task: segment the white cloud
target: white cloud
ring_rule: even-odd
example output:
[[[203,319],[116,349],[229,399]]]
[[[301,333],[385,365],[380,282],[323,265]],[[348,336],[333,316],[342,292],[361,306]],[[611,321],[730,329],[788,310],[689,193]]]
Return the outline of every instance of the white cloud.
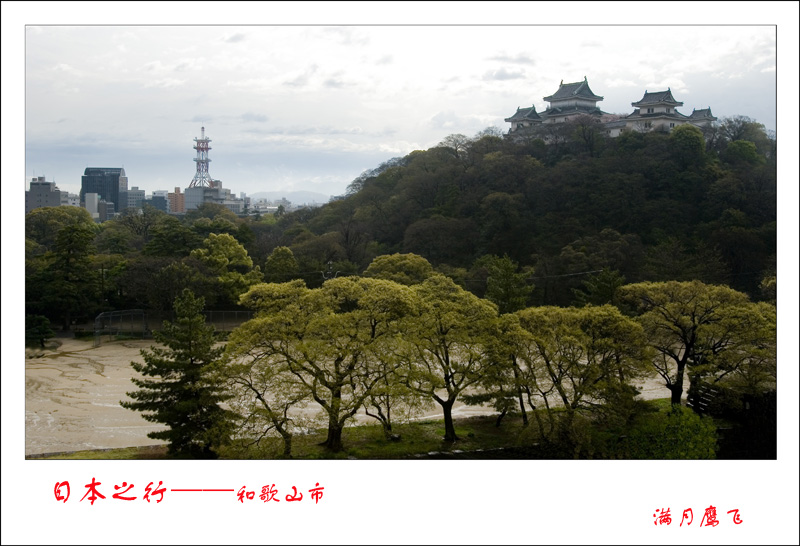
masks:
[[[181,86],[185,84],[186,80],[179,79],[175,78],[164,78],[157,80],[151,80],[143,83],[143,87],[148,88],[154,87],[163,88],[169,88]]]
[[[520,70],[510,70],[503,68],[486,72],[482,78],[485,81],[499,80],[500,81],[518,79],[525,79],[525,73]]]
[[[631,80],[625,80],[617,78],[618,79],[605,80],[603,83],[604,86],[608,88],[633,87],[637,87],[638,85],[637,83]]]

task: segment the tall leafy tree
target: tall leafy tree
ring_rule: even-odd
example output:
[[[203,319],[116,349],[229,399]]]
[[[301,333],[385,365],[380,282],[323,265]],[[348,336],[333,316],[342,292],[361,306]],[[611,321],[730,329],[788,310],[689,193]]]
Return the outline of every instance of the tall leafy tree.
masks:
[[[630,382],[643,376],[648,370],[649,361],[642,327],[633,320],[624,316],[616,307],[605,305],[574,308],[540,307],[523,310],[518,313],[520,324],[528,335],[526,340],[516,342],[517,357],[525,363],[525,379],[528,392],[535,391],[546,407],[552,428],[555,422],[554,407],[562,407],[567,419],[560,430],[568,441],[572,441],[572,426],[578,412],[599,409],[604,405],[628,406],[637,392]]]
[[[94,229],[84,223],[62,226],[56,237],[53,250],[49,257],[49,264],[43,272],[45,284],[41,294],[41,303],[45,309],[60,316],[64,330],[68,330],[73,316],[91,307],[94,301],[95,286],[94,281],[95,276],[92,266],[91,258],[94,253],[93,241],[95,234]]]
[[[690,124],[684,124],[672,130],[669,137],[670,144],[673,156],[678,163],[684,168],[697,166],[703,163],[705,156],[705,150],[706,142],[702,131],[698,128]]]
[[[619,289],[620,301],[636,309],[639,315],[638,320],[644,328],[649,343],[658,354],[652,362],[672,394],[671,401],[673,405],[680,404],[687,370],[704,374],[721,373],[727,369],[734,369],[743,363],[741,358],[750,354],[762,354],[774,332],[774,323],[766,312],[751,303],[746,295],[725,286],[708,285],[698,281],[682,282],[671,281],[658,283],[640,283],[624,286]]]
[[[395,351],[391,348],[400,342],[400,319],[410,314],[415,302],[410,288],[386,280],[350,277],[340,277],[326,281],[321,288],[307,289],[302,281],[258,284],[243,295],[240,302],[258,312],[256,317],[242,325],[234,335],[239,350],[255,347],[264,358],[269,357],[269,366],[282,366],[293,379],[293,384],[319,405],[328,426],[327,437],[322,445],[334,452],[343,450],[342,435],[345,425],[365,403],[380,381],[400,365],[399,360],[388,360]]]
[[[575,306],[615,304],[615,296],[617,289],[625,284],[625,277],[621,275],[618,271],[608,268],[604,268],[598,273],[590,276],[582,282],[583,287],[579,289],[573,289],[574,302]]]
[[[127,208],[121,211],[120,214],[114,221],[123,226],[132,234],[140,238],[143,243],[147,243],[150,239],[152,228],[158,223],[159,219],[165,217],[165,213],[148,204],[144,204],[141,209],[131,208]]]
[[[206,325],[203,313],[204,300],[187,289],[174,301],[175,321],[165,321],[162,331],[154,332],[155,340],[164,346],[141,351],[144,362],[131,362],[132,367],[145,377],[133,377],[132,382],[140,389],[127,393],[132,400],[121,401],[122,407],[141,412],[146,420],[166,425],[166,429],[148,433],[148,437],[168,441],[168,455],[177,458],[217,458],[216,448],[229,442],[231,412],[219,406],[228,398],[221,385],[211,380],[218,366],[224,347],[216,347],[213,326]]]
[[[231,333],[225,355],[228,364],[222,368],[219,376],[228,386],[231,397],[230,405],[235,408],[240,418],[238,422],[238,435],[244,443],[245,448],[258,443],[265,437],[276,434],[283,440],[283,457],[291,457],[293,436],[299,419],[294,409],[304,407],[309,399],[309,394],[302,384],[293,376],[286,362],[275,355],[256,328],[242,327]]]
[[[412,285],[420,283],[433,274],[433,268],[429,262],[424,258],[415,254],[397,254],[385,255],[376,257],[370,264],[364,272],[364,276],[390,280],[405,285]]]
[[[55,335],[50,326],[50,322],[46,317],[39,315],[27,315],[25,318],[25,335],[26,343],[37,343],[41,348],[45,348],[45,341]]]
[[[526,398],[530,402],[530,389],[526,386],[525,375],[520,363],[519,352],[524,350],[524,341],[527,337],[520,325],[517,313],[507,313],[499,316],[497,334],[488,346],[492,365],[487,367],[480,380],[478,389],[463,396],[465,403],[472,405],[482,405],[488,403],[499,413],[495,424],[498,428],[506,415],[519,411],[524,426],[528,425],[528,416],[526,408]]]
[[[193,230],[174,217],[164,215],[150,230],[151,238],[143,250],[144,254],[155,256],[187,256],[202,244],[202,238]]]
[[[28,213],[25,218],[25,236],[44,246],[46,250],[51,250],[59,232],[65,226],[84,225],[96,230],[94,220],[85,208],[60,206],[58,207],[43,207],[35,209]]]
[[[486,264],[488,270],[487,285],[485,297],[497,305],[500,314],[510,313],[526,308],[529,296],[535,287],[527,281],[529,275],[526,271],[518,272],[519,265],[505,254],[502,258],[493,255]]]
[[[225,233],[218,234],[212,233],[203,241],[202,247],[192,251],[190,256],[199,260],[207,266],[217,275],[217,280],[222,300],[232,303],[237,302],[240,295],[250,287],[262,281],[263,276],[259,266],[253,266],[253,262],[247,251],[232,235]]]
[[[445,428],[445,441],[451,442],[458,441],[451,412],[454,404],[463,392],[479,382],[492,362],[489,348],[496,326],[497,310],[495,305],[468,292],[443,275],[435,275],[426,279],[423,283],[413,286],[418,301],[416,312],[408,317],[405,329],[405,356],[408,367],[405,383],[414,391],[435,401],[442,408]]]
[[[288,247],[282,246],[278,246],[272,252],[267,259],[265,265],[264,277],[266,282],[288,282],[299,275],[299,266],[292,251]]]

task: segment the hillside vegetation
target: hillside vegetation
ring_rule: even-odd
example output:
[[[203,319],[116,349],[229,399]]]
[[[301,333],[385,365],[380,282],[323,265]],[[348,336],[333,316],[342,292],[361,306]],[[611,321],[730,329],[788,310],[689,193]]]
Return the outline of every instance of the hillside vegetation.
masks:
[[[345,426],[362,409],[377,420],[388,443],[424,403],[441,408],[446,442],[459,441],[451,410],[456,401],[493,406],[499,427],[505,416],[521,416],[523,426],[537,429],[537,440],[582,457],[601,435],[646,447],[663,432],[700,442],[702,456],[714,456],[715,427],[681,408],[687,378],[697,407],[711,397],[709,410],[741,424],[740,436],[728,435],[729,441],[747,446],[761,432],[774,448],[776,369],[776,146],[757,122],[737,116],[705,131],[685,124],[668,133],[627,132],[614,139],[605,138],[598,121],[585,117],[550,129],[545,140],[534,135],[511,140],[489,129],[471,138],[450,134],[438,146],[389,161],[353,180],[345,197],[318,208],[265,216],[237,216],[220,206],[207,203],[179,218],[145,207],[96,226],[85,210],[68,207],[36,209],[26,216],[26,302],[28,343],[41,346],[52,336],[51,321],[66,329],[105,310],[139,309],[177,314],[157,339],[171,347],[212,346],[218,339],[211,329],[187,328],[204,322],[203,310],[247,309],[252,317],[229,333],[224,355],[176,352],[159,364],[230,401],[232,413],[207,430],[192,431],[180,444],[213,457],[235,438],[245,450],[267,436],[281,437],[283,456],[291,456],[295,434],[327,422],[326,450],[336,454],[346,449]],[[658,375],[672,394],[669,414],[650,423],[633,382],[644,375]],[[159,409],[162,371],[156,370],[137,396]],[[319,405],[315,422],[298,422],[290,408]],[[211,395],[198,406],[198,416],[219,408]],[[169,415],[150,420],[183,423],[182,415]],[[666,444],[648,456],[671,458]]]

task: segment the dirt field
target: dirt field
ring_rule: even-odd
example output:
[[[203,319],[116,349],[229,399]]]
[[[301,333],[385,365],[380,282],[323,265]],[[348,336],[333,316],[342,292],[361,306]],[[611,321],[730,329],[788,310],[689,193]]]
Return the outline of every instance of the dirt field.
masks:
[[[140,350],[151,346],[153,340],[115,342],[105,343],[95,349],[90,341],[61,339],[62,345],[56,350],[26,359],[25,438],[25,455],[83,450],[151,445],[162,443],[147,437],[147,432],[161,428],[158,424],[146,422],[138,412],[122,408],[118,402],[127,398],[125,393],[137,389],[130,379],[136,373],[130,365],[131,360],[141,360]],[[668,397],[670,392],[654,378],[642,386],[642,397],[648,399]],[[492,413],[488,409],[458,404],[453,411],[455,417]],[[431,409],[425,417],[440,418],[438,406]],[[362,420],[373,420],[365,415]]]

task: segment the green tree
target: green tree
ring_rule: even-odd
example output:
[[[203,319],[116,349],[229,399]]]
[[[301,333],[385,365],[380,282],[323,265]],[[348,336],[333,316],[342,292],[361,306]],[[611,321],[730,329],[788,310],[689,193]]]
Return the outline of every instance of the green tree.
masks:
[[[408,316],[404,332],[407,343],[404,347],[406,364],[408,368],[405,383],[414,391],[433,400],[442,407],[445,427],[445,441],[454,442],[458,440],[455,430],[452,414],[453,405],[462,393],[480,381],[488,367],[492,365],[489,346],[494,334],[497,311],[495,305],[472,294],[459,287],[450,279],[441,275],[435,275],[428,278],[422,283],[413,286],[418,301],[415,313]]]
[[[705,138],[702,131],[698,128],[690,124],[684,124],[673,129],[670,133],[669,140],[673,156],[682,167],[698,166],[702,164],[705,158]]]
[[[237,220],[237,216],[228,208],[223,205],[216,203],[206,202],[200,204],[194,209],[186,212],[185,220],[191,224],[201,218],[206,218],[210,220],[213,220],[219,217],[228,220],[234,224]]]
[[[99,253],[108,254],[126,255],[135,251],[137,247],[141,246],[141,238],[133,234],[124,226],[119,223],[112,220],[113,221],[107,221],[99,225],[99,231],[96,236],[95,241],[95,245]]]
[[[499,427],[505,415],[517,413],[517,408],[522,417],[523,426],[528,426],[528,418],[525,402],[526,395],[530,401],[530,392],[526,388],[518,355],[524,345],[525,334],[520,325],[518,315],[510,313],[499,316],[497,334],[488,346],[492,365],[485,370],[479,382],[479,389],[463,396],[464,402],[471,405],[482,405],[488,403],[499,413],[495,425]]]
[[[492,256],[485,263],[488,270],[486,298],[497,305],[500,314],[512,313],[525,308],[529,297],[535,287],[527,281],[529,276],[527,272],[518,272],[519,265],[506,254],[502,257]]]
[[[35,209],[25,215],[25,236],[39,244],[44,246],[46,250],[51,250],[61,229],[67,226],[80,225],[90,227],[94,232],[98,229],[91,216],[85,208],[60,206],[58,207],[44,207]]]
[[[680,404],[684,388],[684,379],[687,369],[703,374],[721,372],[736,365],[737,359],[750,353],[769,335],[772,323],[755,308],[746,295],[724,286],[708,285],[698,281],[683,282],[669,281],[658,283],[638,283],[625,286],[619,289],[620,301],[636,309],[650,345],[657,351],[653,364],[672,394],[671,401],[674,406]]]
[[[768,136],[763,124],[757,122],[746,116],[734,116],[723,118],[719,124],[719,131],[723,138],[723,143],[732,143],[736,141],[748,141],[754,143],[760,154],[767,155],[774,152],[774,143]]]
[[[141,238],[142,242],[147,243],[150,239],[151,229],[167,214],[150,205],[145,204],[141,209],[129,208],[124,209],[114,221],[123,226],[133,235]]]
[[[396,350],[391,348],[400,343],[400,319],[411,312],[415,301],[409,288],[387,280],[350,277],[339,277],[325,282],[321,288],[307,289],[302,281],[258,284],[241,297],[240,303],[258,312],[256,317],[237,329],[235,340],[245,339],[275,365],[285,366],[303,392],[318,404],[328,424],[327,438],[322,445],[334,452],[341,451],[344,426],[364,404],[379,382],[401,363],[388,359]]]
[[[95,285],[91,259],[94,253],[93,241],[95,234],[94,229],[84,223],[78,223],[61,228],[56,237],[53,250],[49,257],[49,264],[43,272],[44,286],[41,295],[42,307],[61,317],[63,330],[68,330],[74,313],[87,311],[95,301],[94,294]]]
[[[234,236],[238,241],[239,228],[234,220],[219,214],[212,219],[204,216],[196,219],[190,223],[191,229],[202,239],[206,238],[211,234],[228,234]]]
[[[583,288],[577,289],[573,289],[574,302],[575,306],[595,305],[614,304],[617,289],[625,284],[625,277],[621,275],[618,271],[608,268],[604,268],[598,273],[590,276],[582,282]]]
[[[686,281],[697,280],[709,283],[722,283],[730,277],[727,265],[717,249],[710,247],[702,241],[694,243],[694,249],[689,248],[687,244],[675,237],[670,237],[661,241],[656,245],[647,249],[642,271],[650,279],[660,281]]]
[[[430,405],[427,400],[403,383],[403,371],[396,359],[396,355],[389,353],[385,353],[378,361],[381,371],[381,379],[374,385],[364,403],[365,414],[375,419],[381,424],[385,437],[390,440],[397,440],[398,436],[393,433],[393,424],[399,421],[406,421],[419,414]]]
[[[603,408],[623,413],[630,407],[637,392],[631,383],[649,371],[649,359],[643,328],[633,320],[626,317],[614,306],[604,305],[579,308],[538,307],[525,309],[517,313],[521,327],[528,333],[525,337],[516,339],[513,346],[516,355],[524,364],[523,380],[527,392],[542,400],[547,412],[550,424],[549,429],[545,431],[540,422],[540,430],[546,439],[554,430],[559,430],[562,440],[575,448],[579,447],[573,427],[578,412],[593,411]],[[556,429],[556,408],[562,408],[565,418],[560,427]]]
[[[226,382],[231,396],[230,405],[240,417],[238,421],[238,435],[244,442],[245,448],[258,443],[273,432],[278,434],[283,441],[283,457],[291,457],[293,436],[299,419],[295,413],[290,413],[293,409],[305,407],[310,395],[302,383],[295,378],[286,362],[276,358],[272,351],[263,343],[262,335],[257,329],[246,327],[235,330],[230,335],[225,354],[227,365],[220,371],[220,380]]]
[[[364,276],[382,279],[389,280],[408,286],[421,283],[427,278],[433,275],[433,269],[431,265],[427,260],[416,254],[397,254],[378,256],[373,260],[364,272]]]
[[[740,392],[751,395],[759,395],[777,387],[777,314],[775,305],[766,302],[750,303],[726,310],[713,331],[706,333],[707,338],[700,341],[707,349],[698,360],[692,363],[691,378],[699,380],[720,383],[737,388]]]
[[[407,252],[420,255],[435,265],[442,263],[447,263],[451,265],[463,265],[471,262],[476,242],[463,236],[467,233],[473,233],[477,230],[474,222],[467,218],[456,218],[434,215],[434,216],[417,221],[408,226],[405,232],[403,240],[403,249]]]
[[[481,248],[485,251],[492,251],[498,254],[509,254],[518,259],[524,255],[525,245],[519,244],[524,238],[525,205],[523,197],[520,193],[512,194],[501,192],[492,192],[482,199],[480,205],[480,211],[477,216],[480,223],[480,234]]]
[[[721,157],[728,163],[733,164],[747,164],[756,165],[765,162],[764,158],[760,155],[754,143],[746,140],[736,140],[727,144],[727,146]]]
[[[279,246],[275,248],[267,259],[265,264],[264,277],[266,282],[287,282],[295,278],[299,275],[299,266],[292,251],[287,247],[283,246]]]
[[[149,307],[153,309],[171,309],[170,302],[174,302],[175,298],[181,295],[185,288],[189,288],[195,294],[203,293],[208,295],[205,299],[207,307],[216,303],[209,298],[213,297],[215,280],[204,274],[202,265],[195,263],[190,258],[184,261],[175,261],[161,267],[149,276],[145,292],[148,298]]]
[[[217,281],[222,301],[233,303],[237,302],[240,295],[246,291],[249,287],[261,282],[263,277],[259,266],[253,266],[253,262],[246,250],[232,235],[224,233],[218,235],[211,233],[203,242],[203,246],[192,251],[190,256],[199,260],[207,266],[217,275]]]
[[[25,338],[27,343],[35,343],[44,349],[46,340],[53,337],[55,334],[50,326],[50,322],[46,317],[39,315],[26,315],[25,320]]]
[[[165,215],[151,228],[151,238],[143,250],[143,254],[154,256],[187,256],[194,250],[201,246],[202,238],[193,230],[174,217]]]
[[[145,378],[131,378],[138,390],[126,393],[133,401],[120,401],[122,407],[140,412],[147,421],[165,424],[167,429],[148,433],[148,437],[168,441],[168,455],[177,458],[217,458],[216,449],[229,441],[231,413],[219,405],[227,399],[220,385],[210,380],[219,364],[224,347],[216,347],[213,327],[205,324],[205,318],[203,314],[204,300],[187,289],[174,301],[176,320],[164,322],[163,330],[154,332],[154,339],[163,346],[140,351],[145,362],[131,362],[132,367]]]

